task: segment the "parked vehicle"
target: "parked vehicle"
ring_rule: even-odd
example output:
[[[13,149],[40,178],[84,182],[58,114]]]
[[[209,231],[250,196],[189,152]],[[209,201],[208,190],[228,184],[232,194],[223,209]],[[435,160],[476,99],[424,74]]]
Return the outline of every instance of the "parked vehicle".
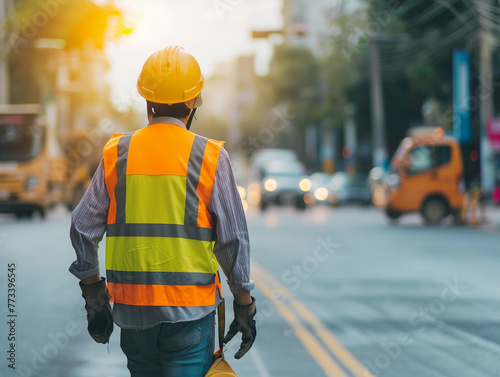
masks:
[[[334,174],[328,186],[329,196],[329,202],[334,205],[339,205],[355,203],[367,205],[371,203],[371,194],[369,181],[367,176],[360,174],[350,174],[343,172],[339,172]]]
[[[34,104],[24,105],[0,105],[0,212],[7,213],[13,213],[18,217],[30,217],[35,213],[39,213],[41,217],[45,216],[47,209],[58,203],[63,203],[70,209],[74,208],[81,199],[102,156],[102,148],[110,135],[99,134],[99,139],[93,134],[82,132],[72,132],[57,140],[51,140],[42,116],[42,109],[40,105]],[[58,145],[62,151],[59,156],[54,156],[49,153],[49,141]]]
[[[304,199],[305,194],[309,192],[311,188],[311,182],[307,177],[301,163],[297,161],[268,161],[261,169],[261,195],[260,208],[263,212],[270,205],[293,205],[298,209],[304,210],[306,207],[306,203]]]
[[[430,131],[415,131],[402,141],[391,162],[389,171],[384,183],[375,187],[373,194],[373,202],[386,213],[390,219],[396,219],[404,213],[419,211],[427,223],[436,223],[450,214],[459,216],[464,200],[464,187],[462,158],[459,144],[455,138],[445,135],[441,128],[437,128]]]
[[[41,107],[37,105],[1,105],[0,110],[0,212],[14,212],[20,217],[30,216],[35,210],[44,216],[45,210],[49,204],[47,193],[49,182],[50,165],[47,158],[45,144],[45,133],[43,121],[40,115]]]

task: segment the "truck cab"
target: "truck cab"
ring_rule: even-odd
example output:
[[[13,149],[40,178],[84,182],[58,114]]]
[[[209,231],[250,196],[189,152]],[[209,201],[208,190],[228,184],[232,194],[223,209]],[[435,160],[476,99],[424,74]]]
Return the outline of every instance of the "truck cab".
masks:
[[[420,212],[427,223],[437,223],[450,214],[454,214],[458,216],[463,205],[464,195],[463,167],[460,147],[458,141],[450,136],[446,136],[441,128],[414,129],[407,138],[403,139],[391,161],[389,171],[384,182],[373,188],[373,201],[375,205],[385,211],[386,215],[393,220],[399,218],[403,213]]]

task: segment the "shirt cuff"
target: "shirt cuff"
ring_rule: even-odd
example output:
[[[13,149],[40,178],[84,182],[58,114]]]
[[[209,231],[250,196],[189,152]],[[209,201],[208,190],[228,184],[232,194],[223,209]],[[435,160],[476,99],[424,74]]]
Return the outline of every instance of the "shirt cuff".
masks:
[[[251,280],[247,283],[243,283],[241,287],[243,287],[241,288],[247,291],[250,291],[254,289],[255,285],[254,281],[252,280]]]
[[[97,275],[101,276],[100,275],[99,265],[89,270],[83,271],[78,270],[76,267],[76,261],[70,266],[69,271],[71,273],[79,279],[81,280],[90,277]]]
[[[231,284],[230,289],[231,287],[231,292],[235,294],[239,293],[242,290],[250,291],[254,289],[254,285],[255,285],[253,280],[250,280],[249,282],[238,284]]]

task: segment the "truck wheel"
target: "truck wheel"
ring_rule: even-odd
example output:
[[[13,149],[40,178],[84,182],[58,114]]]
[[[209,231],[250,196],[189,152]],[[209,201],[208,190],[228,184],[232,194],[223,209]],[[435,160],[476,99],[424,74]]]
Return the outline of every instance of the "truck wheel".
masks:
[[[427,223],[431,224],[435,224],[439,223],[442,219],[448,215],[449,211],[448,205],[446,201],[442,198],[437,197],[433,197],[426,200],[422,206],[421,213]]]
[[[388,218],[391,222],[394,222],[400,218],[402,214],[399,212],[392,210],[387,210],[385,213]]]

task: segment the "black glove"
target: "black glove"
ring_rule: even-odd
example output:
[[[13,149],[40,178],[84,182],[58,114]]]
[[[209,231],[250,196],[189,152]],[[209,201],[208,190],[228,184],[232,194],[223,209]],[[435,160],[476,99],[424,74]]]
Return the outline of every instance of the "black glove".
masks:
[[[227,334],[224,338],[224,343],[228,343],[238,332],[242,332],[242,342],[240,348],[236,354],[234,355],[235,359],[239,359],[245,355],[252,346],[256,337],[256,324],[254,318],[257,311],[254,297],[252,297],[252,303],[246,306],[242,306],[233,301],[234,319],[230,326]]]
[[[105,278],[101,278],[101,282],[94,283],[89,285],[85,285],[80,282],[80,286],[82,291],[82,296],[85,300],[85,308],[87,312],[88,330],[89,334],[96,342],[104,344],[109,342],[109,338],[113,330],[113,322],[111,308],[110,303],[109,305],[110,296],[105,283]]]

